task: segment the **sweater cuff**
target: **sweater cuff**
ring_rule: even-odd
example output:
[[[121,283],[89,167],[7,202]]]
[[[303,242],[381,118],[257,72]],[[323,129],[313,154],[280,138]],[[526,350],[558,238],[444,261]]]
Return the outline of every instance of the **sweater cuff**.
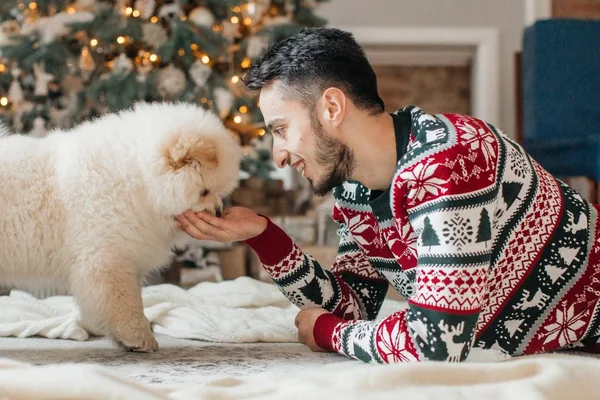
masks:
[[[335,351],[333,345],[333,333],[335,328],[341,323],[347,322],[347,321],[334,315],[330,313],[326,313],[319,316],[316,320],[313,329],[313,335],[315,342],[318,346],[324,350],[331,351]]]
[[[262,264],[267,265],[275,265],[278,263],[291,253],[293,249],[293,241],[280,227],[275,224],[267,217],[261,214],[258,214],[267,220],[267,226],[263,232],[253,238],[248,239],[243,242],[254,250],[259,258]]]

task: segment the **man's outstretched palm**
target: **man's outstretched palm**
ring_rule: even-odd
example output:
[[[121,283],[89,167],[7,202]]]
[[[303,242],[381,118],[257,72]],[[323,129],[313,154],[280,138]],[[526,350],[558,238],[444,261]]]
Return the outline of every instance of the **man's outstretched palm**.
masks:
[[[199,240],[228,241],[242,241],[256,236],[263,232],[267,225],[267,220],[250,209],[243,207],[232,207],[224,209],[222,217],[219,218],[204,212],[195,213],[191,211],[187,211],[181,215],[177,217],[180,228],[192,237]]]

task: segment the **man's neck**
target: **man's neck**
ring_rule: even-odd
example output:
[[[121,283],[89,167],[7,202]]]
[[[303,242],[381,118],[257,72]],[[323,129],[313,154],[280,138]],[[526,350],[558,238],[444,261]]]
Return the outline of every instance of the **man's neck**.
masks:
[[[374,116],[366,113],[360,113],[348,124],[353,128],[347,139],[347,145],[353,149],[356,163],[354,172],[350,179],[357,181],[372,190],[386,190],[391,183],[396,169],[397,157],[395,133],[393,118],[386,112]]]

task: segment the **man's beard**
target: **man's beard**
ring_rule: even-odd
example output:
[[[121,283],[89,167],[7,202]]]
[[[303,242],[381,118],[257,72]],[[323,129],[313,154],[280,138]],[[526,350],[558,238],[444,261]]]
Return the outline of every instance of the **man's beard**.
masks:
[[[323,130],[322,126],[317,117],[316,112],[313,112],[311,116],[311,125],[315,138],[316,160],[325,170],[325,175],[318,182],[308,179],[313,192],[318,196],[323,196],[327,194],[337,186],[341,185],[344,181],[348,180],[354,169],[355,163],[353,151],[347,146],[336,138],[327,135]]]

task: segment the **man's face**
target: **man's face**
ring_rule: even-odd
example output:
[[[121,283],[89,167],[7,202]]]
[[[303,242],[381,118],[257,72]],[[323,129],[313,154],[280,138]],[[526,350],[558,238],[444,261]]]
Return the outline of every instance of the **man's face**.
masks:
[[[267,126],[273,135],[273,158],[278,167],[283,168],[288,165],[297,170],[307,179],[316,195],[323,196],[349,178],[354,168],[354,159],[352,151],[336,137],[332,133],[332,128],[327,119],[322,124],[318,116],[324,111],[322,102],[318,101],[314,110],[308,110],[302,102],[285,98],[282,86],[277,82],[262,88],[260,95],[260,108]]]

